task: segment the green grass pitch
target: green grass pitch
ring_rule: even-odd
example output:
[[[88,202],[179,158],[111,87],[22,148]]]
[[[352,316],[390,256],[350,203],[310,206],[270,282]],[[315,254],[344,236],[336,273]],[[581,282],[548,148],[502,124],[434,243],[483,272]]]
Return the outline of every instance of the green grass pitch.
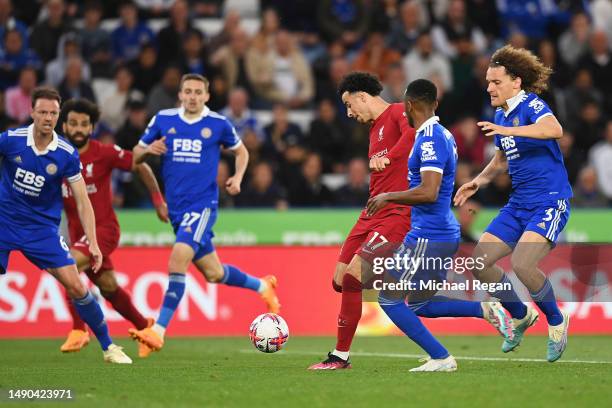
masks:
[[[353,345],[353,369],[334,372],[309,372],[306,367],[320,360],[335,345],[332,338],[302,337],[291,338],[284,351],[274,354],[266,354],[256,351],[245,336],[225,338],[170,338],[162,351],[145,360],[137,359],[136,345],[126,338],[118,341],[135,360],[131,367],[104,364],[97,343],[93,343],[79,353],[63,355],[59,352],[60,340],[0,340],[0,389],[19,388],[70,388],[74,390],[74,402],[61,404],[24,402],[7,404],[5,399],[0,405],[13,406],[52,406],[121,408],[126,407],[348,407],[420,406],[467,407],[509,406],[515,407],[612,406],[612,336],[570,336],[567,352],[559,362],[552,364],[542,361],[545,356],[546,337],[528,336],[517,352],[506,355],[499,350],[502,339],[495,337],[439,337],[458,359],[459,369],[456,373],[409,373],[408,369],[418,365],[417,356],[423,354],[412,342],[402,337],[357,337]]]

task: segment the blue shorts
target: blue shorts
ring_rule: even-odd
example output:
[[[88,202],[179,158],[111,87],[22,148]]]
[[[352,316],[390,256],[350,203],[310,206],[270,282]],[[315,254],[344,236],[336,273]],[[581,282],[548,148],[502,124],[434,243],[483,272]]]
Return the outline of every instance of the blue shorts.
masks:
[[[188,245],[194,250],[195,254],[193,259],[197,260],[208,254],[212,253],[215,250],[212,241],[214,234],[212,230],[217,218],[217,208],[199,208],[171,214],[171,221],[176,237],[176,242],[184,243]]]
[[[570,205],[568,200],[563,199],[529,205],[519,205],[509,203],[502,208],[496,218],[494,218],[485,231],[499,238],[513,248],[525,231],[533,231],[544,237],[554,246],[559,235],[566,225],[570,215]]]
[[[0,274],[5,273],[8,263],[8,259],[11,251],[20,250],[28,260],[41,269],[57,268],[69,265],[76,264],[70,253],[69,248],[64,239],[59,233],[57,228],[46,226],[41,226],[26,228],[10,224],[0,221]]]

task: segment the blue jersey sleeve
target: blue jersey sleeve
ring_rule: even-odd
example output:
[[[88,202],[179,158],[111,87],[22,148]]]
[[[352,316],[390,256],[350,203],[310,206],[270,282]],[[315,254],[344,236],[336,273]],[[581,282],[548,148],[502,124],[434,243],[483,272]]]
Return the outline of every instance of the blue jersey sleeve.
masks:
[[[221,135],[220,143],[222,147],[232,149],[237,148],[241,144],[241,140],[238,135],[233,125],[226,119],[223,128],[222,137]]]
[[[419,147],[419,149],[421,164],[420,171],[435,171],[439,173],[443,173],[450,154],[448,144],[445,135],[439,132],[434,132],[431,137],[424,137]]]
[[[82,169],[82,165],[79,158],[78,151],[75,149],[73,153],[69,157],[66,164],[64,173],[64,177],[71,183],[78,181],[83,178],[81,173]]]
[[[161,137],[161,130],[158,124],[159,119],[157,114],[151,120],[148,125],[144,133],[139,142],[139,145],[146,147],[150,144]]]
[[[4,156],[6,153],[7,146],[8,140],[8,132],[1,132],[0,135],[0,156]]]
[[[527,105],[525,109],[525,114],[530,124],[536,123],[544,117],[553,115],[552,111],[546,103],[542,99],[535,95]]]
[[[502,150],[501,141],[501,139],[499,135],[495,135],[494,138],[494,145],[496,150]]]

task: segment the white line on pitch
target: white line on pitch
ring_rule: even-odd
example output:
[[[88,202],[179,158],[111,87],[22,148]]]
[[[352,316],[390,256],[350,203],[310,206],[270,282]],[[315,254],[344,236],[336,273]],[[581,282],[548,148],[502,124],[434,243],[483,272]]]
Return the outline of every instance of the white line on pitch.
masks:
[[[548,362],[544,359],[530,358],[513,358],[491,357],[465,356],[454,356],[457,360],[478,361],[490,361],[513,362]],[[351,355],[357,357],[374,357],[397,358],[417,359],[425,357],[424,355],[414,354],[386,353],[358,352],[351,352]],[[579,360],[559,360],[555,363],[568,363],[591,364],[612,364],[612,361]],[[318,352],[294,350],[284,350],[283,353],[290,354],[308,355],[319,356],[323,356],[325,353]],[[240,353],[250,353],[254,351],[250,349],[241,349]]]

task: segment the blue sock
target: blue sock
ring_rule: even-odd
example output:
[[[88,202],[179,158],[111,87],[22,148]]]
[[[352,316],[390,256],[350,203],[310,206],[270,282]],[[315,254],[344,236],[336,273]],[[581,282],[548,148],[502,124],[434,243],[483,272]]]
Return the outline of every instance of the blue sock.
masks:
[[[472,301],[459,300],[441,296],[434,296],[431,300],[420,303],[409,303],[409,307],[414,311],[417,316],[430,318],[445,317],[470,317],[483,318],[482,308],[480,302]]]
[[[403,301],[402,303],[388,304],[381,303],[381,307],[397,327],[401,329],[408,337],[421,347],[424,351],[428,353],[432,359],[442,359],[448,357],[449,353],[445,348],[429,331],[422,323],[418,317],[414,313]]]
[[[563,317],[556,301],[552,286],[549,280],[546,279],[541,289],[535,293],[531,293],[531,297],[540,309],[546,316],[549,325],[555,326],[561,324],[563,320]]]
[[[87,294],[81,298],[72,300],[76,310],[83,321],[85,321],[94,333],[104,351],[106,351],[112,343],[104,316],[99,304],[92,294],[87,290]]]
[[[261,286],[261,282],[259,278],[254,277],[243,272],[235,266],[227,264],[223,264],[224,276],[220,283],[223,283],[229,286],[233,286],[245,288],[255,291],[259,291]]]
[[[500,290],[489,292],[491,296],[497,298],[505,309],[511,314],[512,318],[521,319],[525,317],[527,313],[527,307],[520,299],[512,286],[512,284],[507,275],[504,273],[502,278],[499,283],[507,284],[506,283],[511,285],[511,290]]]
[[[168,288],[165,294],[161,310],[158,319],[156,323],[165,328],[167,327],[184,294],[185,288],[186,275],[183,273],[169,273],[169,281]]]

